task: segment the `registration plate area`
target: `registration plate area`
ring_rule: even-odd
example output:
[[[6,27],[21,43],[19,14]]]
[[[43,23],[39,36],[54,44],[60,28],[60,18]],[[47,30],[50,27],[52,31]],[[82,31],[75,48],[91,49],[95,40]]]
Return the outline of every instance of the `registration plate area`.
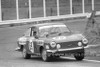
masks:
[[[73,50],[63,51],[57,51],[53,53],[52,52],[48,52],[49,55],[60,56],[70,55],[78,52],[84,52],[84,49],[75,49],[77,50]]]
[[[65,56],[65,54],[63,53],[54,53],[50,55],[54,56]]]
[[[48,54],[48,56],[52,56],[50,55],[55,56],[68,56],[74,53],[54,53],[52,54]]]

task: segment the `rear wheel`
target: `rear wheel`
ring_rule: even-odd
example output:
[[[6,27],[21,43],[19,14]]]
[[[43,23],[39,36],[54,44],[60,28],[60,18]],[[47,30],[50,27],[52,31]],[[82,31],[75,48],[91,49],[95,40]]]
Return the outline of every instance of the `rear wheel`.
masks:
[[[78,53],[74,54],[75,59],[80,61],[84,59],[84,52],[80,53]]]
[[[24,59],[30,59],[31,57],[31,55],[27,53],[26,49],[24,48],[23,47],[22,55]]]
[[[42,49],[41,56],[42,56],[42,60],[46,62],[49,61],[49,56],[48,58],[47,51],[44,49]]]

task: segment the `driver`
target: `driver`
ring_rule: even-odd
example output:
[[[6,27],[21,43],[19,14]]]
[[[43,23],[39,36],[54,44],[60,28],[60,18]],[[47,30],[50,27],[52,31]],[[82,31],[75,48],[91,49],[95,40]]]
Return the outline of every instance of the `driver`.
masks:
[[[37,33],[36,31],[33,31],[33,36],[37,39],[38,38]]]

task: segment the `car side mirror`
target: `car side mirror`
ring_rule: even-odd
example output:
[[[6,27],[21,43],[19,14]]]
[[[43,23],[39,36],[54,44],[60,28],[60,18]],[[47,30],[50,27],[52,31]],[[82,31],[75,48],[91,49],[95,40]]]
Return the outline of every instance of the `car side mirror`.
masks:
[[[50,35],[46,32],[44,33],[45,37],[48,37]]]
[[[38,39],[38,36],[33,36],[37,39]]]
[[[49,37],[49,34],[46,34],[46,37]]]
[[[25,34],[21,35],[24,36],[25,36]]]
[[[35,30],[33,33],[35,38],[38,39],[37,32]]]

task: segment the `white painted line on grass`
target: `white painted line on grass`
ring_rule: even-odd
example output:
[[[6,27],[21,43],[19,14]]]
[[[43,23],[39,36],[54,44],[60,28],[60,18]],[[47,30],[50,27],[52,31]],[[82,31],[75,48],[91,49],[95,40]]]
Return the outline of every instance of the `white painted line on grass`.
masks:
[[[100,45],[89,45],[84,48],[95,47],[100,46]]]
[[[82,60],[93,62],[99,62],[100,64],[100,61],[96,60],[92,60],[84,59]],[[75,58],[67,57],[62,57],[60,58],[65,58],[68,59],[66,58],[70,59],[75,60]]]
[[[69,57],[60,57],[63,58],[75,60],[75,58]]]
[[[86,61],[97,62],[99,62],[100,64],[100,61],[96,60],[92,60],[84,59]]]

